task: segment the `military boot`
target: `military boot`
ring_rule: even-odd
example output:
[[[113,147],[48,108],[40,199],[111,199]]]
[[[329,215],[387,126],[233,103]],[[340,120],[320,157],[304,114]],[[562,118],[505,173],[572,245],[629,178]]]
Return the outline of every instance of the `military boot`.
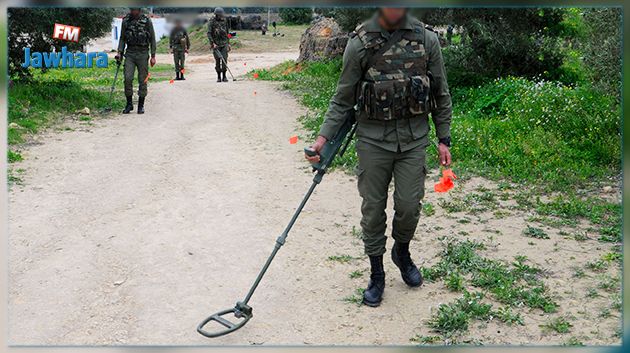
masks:
[[[180,75],[181,75],[179,71],[176,71],[176,76],[175,80],[181,80]]]
[[[226,76],[226,71],[223,71],[222,74],[222,81],[224,82],[228,82],[228,80]]]
[[[137,114],[144,114],[144,107],[145,97],[139,97],[138,106]]]
[[[392,249],[391,255],[394,263],[400,270],[403,281],[410,287],[417,287],[421,285],[423,281],[421,273],[411,259],[409,248],[409,243],[404,243],[396,241]]]
[[[180,80],[186,80],[184,76],[184,73],[180,73]]]
[[[369,282],[367,287],[363,294],[363,303],[368,306],[372,307],[376,307],[380,305],[384,291],[385,285],[385,275],[383,267],[383,254],[378,256],[369,256],[371,267],[371,273]]]
[[[219,70],[215,71],[217,72],[217,82],[222,82],[221,73],[221,71]]]
[[[129,114],[133,109],[132,96],[126,96],[126,105],[122,113],[125,114]]]

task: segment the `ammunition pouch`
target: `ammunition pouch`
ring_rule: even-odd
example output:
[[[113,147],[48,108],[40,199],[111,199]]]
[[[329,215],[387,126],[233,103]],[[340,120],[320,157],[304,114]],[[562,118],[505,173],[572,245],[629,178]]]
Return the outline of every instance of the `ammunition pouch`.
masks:
[[[431,83],[430,73],[429,75],[419,75],[397,80],[369,81],[366,80],[360,81],[357,91],[357,107],[358,119],[379,120],[385,121],[389,120],[414,118],[423,116],[430,111],[432,106]]]

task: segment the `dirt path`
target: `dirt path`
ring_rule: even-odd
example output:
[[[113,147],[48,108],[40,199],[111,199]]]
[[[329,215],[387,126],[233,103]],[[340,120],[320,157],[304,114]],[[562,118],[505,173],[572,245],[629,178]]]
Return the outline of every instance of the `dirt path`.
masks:
[[[189,58],[190,70],[187,82],[151,84],[146,115],[133,114],[100,121],[81,131],[50,134],[23,153],[26,160],[13,167],[26,169],[23,186],[14,186],[10,192],[10,268],[9,339],[12,344],[167,345],[248,344],[408,344],[416,334],[431,335],[425,323],[437,306],[459,295],[447,291],[442,283],[429,283],[419,289],[407,289],[390,260],[386,258],[387,286],[384,304],[378,309],[357,306],[343,301],[366,283],[368,264],[352,226],[358,226],[360,204],[354,177],[338,172],[328,175],[315,193],[253,299],[254,317],[246,327],[231,335],[211,340],[196,334],[196,325],[210,313],[233,306],[246,292],[311,181],[309,169],[302,160],[303,141],[291,146],[287,138],[299,132],[296,117],[305,113],[295,100],[269,83],[244,80],[216,85],[210,57]],[[550,288],[566,301],[559,314],[575,316],[571,335],[542,335],[539,326],[549,317],[537,311],[525,312],[526,326],[507,327],[493,323],[471,327],[471,333],[484,343],[557,344],[574,335],[589,335],[588,343],[609,343],[618,318],[596,319],[598,309],[608,303],[603,297],[584,303],[583,291],[590,283],[573,279],[569,267],[558,268],[570,255],[581,266],[609,251],[611,247],[592,241],[569,243],[553,250],[555,240],[544,240],[531,247],[519,234],[524,226],[523,215],[513,214],[500,220],[473,221],[465,225],[439,210],[434,218],[423,218],[413,248],[419,264],[433,264],[440,249],[440,237],[464,231],[495,246],[487,252],[508,261],[525,248],[534,264],[554,269]],[[233,54],[231,68],[237,76],[254,67],[268,66],[296,57],[297,53]],[[327,259],[333,255],[346,255],[347,263]],[[436,204],[439,196],[429,191],[427,201]],[[348,278],[354,270],[359,278]]]

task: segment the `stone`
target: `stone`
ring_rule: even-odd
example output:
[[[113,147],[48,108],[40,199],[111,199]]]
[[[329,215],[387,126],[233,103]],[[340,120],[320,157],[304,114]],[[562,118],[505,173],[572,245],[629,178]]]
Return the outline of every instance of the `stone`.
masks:
[[[300,42],[300,53],[297,62],[310,61],[316,61],[328,59],[332,59],[337,57],[342,56],[349,38],[347,32],[343,31],[339,25],[333,18],[321,17],[314,20],[309,27],[302,35]]]

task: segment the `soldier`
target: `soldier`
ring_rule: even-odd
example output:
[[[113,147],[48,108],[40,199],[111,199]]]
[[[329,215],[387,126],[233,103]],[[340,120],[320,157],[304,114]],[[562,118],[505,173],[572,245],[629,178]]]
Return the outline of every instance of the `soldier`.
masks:
[[[207,34],[214,57],[215,61],[215,68],[218,77],[216,82],[228,82],[226,76],[228,53],[230,49],[229,45],[228,30],[227,22],[223,8],[217,7],[214,11],[215,16],[209,21]]]
[[[454,28],[455,27],[451,24],[449,24],[447,28],[447,34],[446,36],[448,44],[450,45],[452,44],[452,40]]]
[[[175,20],[175,25],[170,34],[170,51],[172,51],[175,65],[176,76],[176,80],[185,80],[184,74],[185,70],[185,55],[188,54],[190,47],[190,42],[188,34],[182,23],[181,19]]]
[[[370,257],[371,275],[362,302],[370,306],[379,306],[386,285],[383,267],[383,255],[386,251],[386,205],[388,197],[388,187],[393,177],[395,185],[392,236],[395,241],[391,254],[394,264],[399,268],[404,282],[412,288],[422,285],[422,276],[412,260],[409,249],[419,218],[426,174],[425,150],[429,142],[429,113],[434,123],[438,140],[439,160],[444,167],[450,164],[450,127],[452,108],[438,36],[401,8],[381,8],[371,19],[358,26],[352,34],[345,50],[342,71],[335,94],[331,101],[318,137],[310,148],[318,152],[340,127],[349,111],[356,106],[357,128],[356,150],[358,155],[357,175],[359,192],[362,199],[362,217],[361,221],[365,253]],[[305,156],[312,163],[319,161],[319,154],[313,157]]]
[[[129,114],[133,109],[133,102],[132,104],[134,74],[136,69],[138,70],[138,114],[144,114],[144,104],[147,91],[148,63],[152,67],[156,64],[156,43],[155,35],[152,23],[148,16],[144,15],[139,8],[130,8],[130,13],[123,18],[121,32],[116,60],[121,62],[123,54],[125,58],[124,67],[124,89],[127,102],[122,114]],[[150,50],[150,61],[149,59],[149,48]]]

